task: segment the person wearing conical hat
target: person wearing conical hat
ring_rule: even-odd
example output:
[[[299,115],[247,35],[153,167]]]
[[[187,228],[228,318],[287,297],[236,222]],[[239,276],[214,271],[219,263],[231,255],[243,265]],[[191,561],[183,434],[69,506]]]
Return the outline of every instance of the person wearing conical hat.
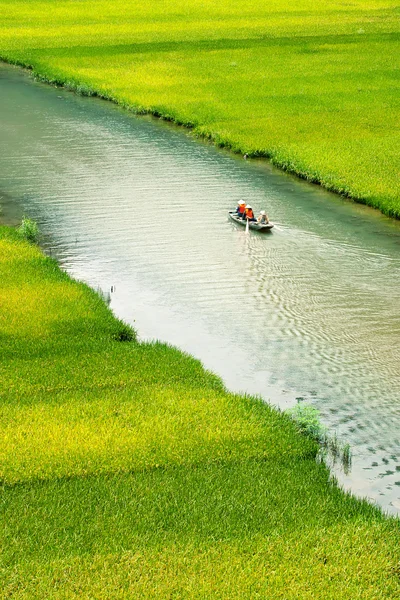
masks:
[[[253,210],[251,206],[252,205],[247,204],[245,207],[245,209],[244,218],[250,221],[256,221]]]
[[[236,213],[238,217],[243,218],[244,210],[245,212],[245,207],[246,203],[242,200],[239,200],[237,204]]]
[[[257,223],[262,224],[267,224],[269,223],[269,219],[267,213],[266,215],[266,211],[262,210],[257,220]]]

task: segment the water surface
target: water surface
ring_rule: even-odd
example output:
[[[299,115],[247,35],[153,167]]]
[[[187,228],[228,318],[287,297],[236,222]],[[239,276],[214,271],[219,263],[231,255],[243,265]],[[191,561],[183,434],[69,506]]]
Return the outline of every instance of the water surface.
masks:
[[[57,257],[68,272],[111,295],[111,309],[136,327],[142,339],[163,339],[195,355],[209,368],[220,374],[229,388],[257,394],[283,408],[305,401],[317,406],[325,423],[353,448],[353,466],[348,476],[336,469],[341,482],[355,492],[380,503],[387,510],[400,513],[400,312],[400,225],[367,208],[343,200],[318,188],[279,172],[265,162],[245,161],[200,142],[187,132],[150,118],[138,118],[103,100],[85,98],[32,81],[27,74],[8,66],[0,67],[0,195],[5,217],[15,223],[25,213],[40,222],[47,250]],[[241,198],[251,202],[256,210],[266,208],[272,219],[281,224],[270,234],[247,233],[227,219],[227,211]]]

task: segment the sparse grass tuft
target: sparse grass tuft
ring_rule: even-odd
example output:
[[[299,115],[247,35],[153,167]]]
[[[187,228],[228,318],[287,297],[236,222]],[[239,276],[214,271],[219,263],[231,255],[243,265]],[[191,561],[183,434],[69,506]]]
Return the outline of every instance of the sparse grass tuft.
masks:
[[[131,342],[136,341],[137,338],[135,330],[129,325],[117,319],[116,326],[116,330],[114,334],[113,333],[113,337],[116,341],[125,342]]]
[[[36,222],[24,216],[21,224],[19,228],[18,227],[18,232],[23,238],[32,243],[37,243],[39,238],[39,228]]]
[[[320,459],[328,458],[335,464],[339,458],[343,466],[344,471],[348,472],[351,466],[351,449],[349,443],[343,444],[338,438],[336,432],[330,433],[326,427],[321,422],[318,409],[309,404],[299,402],[292,408],[284,411],[295,423],[300,433],[309,437],[317,442],[320,446]]]
[[[288,409],[285,411],[296,424],[301,433],[310,437],[320,443],[326,442],[327,431],[320,421],[319,412],[316,408],[308,404],[299,401],[293,408]]]

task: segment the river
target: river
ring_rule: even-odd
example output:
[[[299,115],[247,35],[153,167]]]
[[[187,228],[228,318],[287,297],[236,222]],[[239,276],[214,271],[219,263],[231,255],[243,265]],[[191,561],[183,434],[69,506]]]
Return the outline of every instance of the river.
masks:
[[[338,464],[332,469],[345,488],[378,503],[390,513],[400,512],[400,223],[279,171],[264,161],[244,160],[196,139],[190,132],[150,117],[137,117],[106,101],[84,97],[34,81],[26,72],[5,65],[0,67],[0,202],[5,222],[16,223],[24,213],[38,221],[44,236],[44,246],[70,274],[109,295],[112,310],[137,328],[141,339],[162,339],[200,358],[206,367],[219,374],[229,389],[256,394],[284,409],[298,402],[309,402],[319,409],[323,422],[352,448],[352,468],[346,475]],[[271,219],[280,224],[269,234],[249,233],[228,220],[227,212],[240,198],[252,203],[256,211],[266,207]]]

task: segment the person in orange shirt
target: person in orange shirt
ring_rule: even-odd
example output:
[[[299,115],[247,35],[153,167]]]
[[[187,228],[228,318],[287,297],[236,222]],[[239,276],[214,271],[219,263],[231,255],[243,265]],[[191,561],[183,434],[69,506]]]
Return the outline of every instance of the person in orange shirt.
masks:
[[[243,201],[239,201],[236,210],[237,215],[239,218],[243,218],[243,217],[245,210],[246,203]]]
[[[244,218],[250,221],[256,221],[252,207],[248,204],[245,207],[245,209]]]

